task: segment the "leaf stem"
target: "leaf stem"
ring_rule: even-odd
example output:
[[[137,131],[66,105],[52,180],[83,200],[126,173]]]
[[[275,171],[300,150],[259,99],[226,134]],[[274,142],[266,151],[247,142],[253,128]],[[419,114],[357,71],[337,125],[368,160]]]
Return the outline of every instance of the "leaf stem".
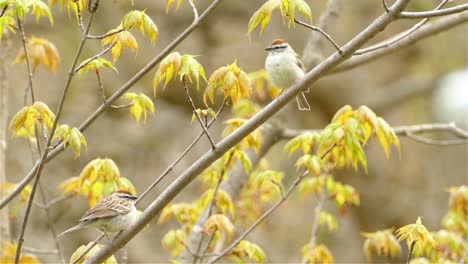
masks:
[[[197,109],[191,96],[190,95],[186,82],[186,76],[183,76],[182,78],[182,82],[187,98],[191,104],[192,108],[193,111],[196,116],[199,123],[208,139],[211,145],[212,149],[212,150],[216,151],[216,144],[210,134],[207,128],[203,122],[201,117],[197,111]]]

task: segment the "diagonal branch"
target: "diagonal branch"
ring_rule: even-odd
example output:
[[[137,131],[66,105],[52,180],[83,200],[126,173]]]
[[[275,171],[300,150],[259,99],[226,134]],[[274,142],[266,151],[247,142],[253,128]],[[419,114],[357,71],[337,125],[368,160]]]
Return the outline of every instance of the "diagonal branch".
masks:
[[[318,32],[324,36],[329,42],[331,42],[336,49],[341,55],[342,51],[340,47],[333,39],[330,35],[323,30],[318,27],[310,25],[311,24],[306,23],[295,18],[294,21],[296,23],[310,29]]]
[[[148,224],[152,219],[158,215],[165,206],[206,168],[230,149],[264,123],[293,99],[303,89],[309,86],[351,56],[357,49],[361,47],[377,34],[386,28],[407,5],[410,0],[397,0],[389,9],[388,13],[383,14],[375,20],[365,29],[354,38],[342,47],[343,55],[336,52],[306,74],[303,78],[287,89],[279,96],[235,131],[217,144],[217,151],[210,150],[202,156],[196,161],[164,190],[159,197],[152,202],[148,208],[144,211],[136,222],[101,249],[92,257],[84,262],[88,264],[93,263],[100,263],[112,255],[116,251],[124,246]]]

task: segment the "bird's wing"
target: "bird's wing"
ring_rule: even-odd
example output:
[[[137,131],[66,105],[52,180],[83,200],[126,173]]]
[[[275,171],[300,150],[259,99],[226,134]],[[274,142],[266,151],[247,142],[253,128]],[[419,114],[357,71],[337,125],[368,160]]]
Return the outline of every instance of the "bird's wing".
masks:
[[[296,53],[295,54],[296,59],[296,63],[305,73],[306,71],[305,67],[301,60],[299,55]]]
[[[307,72],[304,65],[300,59],[300,56],[296,53],[295,52],[296,59],[296,63],[304,72],[305,73]],[[309,88],[307,88],[302,91],[306,93],[310,92],[309,91]],[[307,104],[308,106],[308,103]],[[310,108],[309,109],[310,111]]]
[[[120,215],[126,215],[132,210],[131,205],[125,203],[125,204],[120,203],[116,200],[107,199],[108,197],[101,201],[94,207],[88,210],[85,214],[80,220],[80,222],[85,222],[93,220],[97,218],[103,218],[112,217]]]

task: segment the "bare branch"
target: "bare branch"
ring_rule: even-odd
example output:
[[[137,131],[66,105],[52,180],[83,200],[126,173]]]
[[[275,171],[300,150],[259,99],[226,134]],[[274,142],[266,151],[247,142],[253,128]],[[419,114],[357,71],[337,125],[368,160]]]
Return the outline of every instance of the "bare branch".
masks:
[[[62,254],[60,244],[57,238],[57,232],[52,219],[50,213],[49,207],[45,206],[43,209],[45,213],[48,227],[52,236],[53,241],[54,239],[56,249],[56,253],[62,264],[65,264],[66,262]],[[41,184],[39,182],[38,190],[39,188],[39,193],[43,204],[47,204],[45,193],[43,189]]]
[[[80,29],[83,35],[84,33],[85,35],[86,30],[83,24],[82,9],[81,11],[80,5],[80,1],[74,1],[77,9],[77,14],[78,22]]]
[[[326,40],[314,31],[312,31],[309,36],[302,54],[301,58],[307,69],[311,69],[312,68],[321,62],[324,56],[324,52],[323,47]],[[336,21],[342,8],[344,0],[328,0],[327,5],[325,9],[320,16],[318,21],[317,26],[324,31],[329,31],[331,27]]]
[[[310,29],[318,32],[324,36],[325,38],[331,42],[340,54],[342,54],[342,51],[340,47],[333,39],[330,35],[318,27],[313,26],[309,24],[299,20],[295,18],[294,21],[296,23]]]
[[[149,206],[141,215],[136,222],[111,241],[103,248],[98,251],[94,256],[84,262],[88,264],[102,262],[127,243],[137,234],[179,193],[206,168],[213,162],[220,157],[244,138],[260,126],[292,100],[301,90],[315,82],[327,72],[331,70],[351,56],[354,52],[396,19],[396,15],[400,13],[408,5],[409,0],[397,0],[390,8],[388,13],[382,15],[375,20],[365,29],[354,38],[342,47],[343,55],[336,52],[306,74],[303,78],[287,89],[279,96],[236,130],[217,144],[217,151],[209,151],[203,155],[165,189]],[[210,7],[219,2],[215,0]]]
[[[86,38],[91,39],[103,39],[110,36],[123,32],[125,30],[122,28],[114,31],[112,31],[110,32],[105,34],[96,36],[90,35],[86,35]]]
[[[51,255],[58,254],[58,250],[54,249],[48,249],[50,250],[44,249],[40,249],[24,246],[23,249],[26,252],[34,254]]]
[[[322,190],[319,196],[317,204],[314,210],[314,218],[312,226],[311,237],[309,244],[310,249],[312,250],[316,244],[317,234],[319,223],[320,214],[321,214],[327,195],[326,194],[326,190],[325,186],[322,186]],[[310,256],[306,258],[308,260]],[[307,253],[310,255],[311,252]]]
[[[430,18],[435,17],[444,16],[452,14],[460,13],[464,11],[468,10],[468,4],[463,4],[456,6],[439,10],[422,12],[402,12],[399,16],[399,18],[411,19]]]
[[[459,14],[439,19],[430,24],[425,25],[415,32],[404,39],[385,48],[359,56],[353,57],[329,73],[333,74],[349,70],[375,60],[379,58],[393,53],[409,46],[421,40],[434,35],[440,32],[445,31],[449,29],[462,24],[468,21],[468,12],[464,12]]]
[[[75,68],[73,73],[75,74],[76,73],[83,68],[88,64],[93,61],[97,59],[105,54],[111,50],[116,44],[115,41],[113,44],[107,47],[99,53],[88,59],[81,64],[77,67]]]
[[[91,250],[97,245],[98,241],[104,237],[105,235],[106,234],[102,234],[97,238],[88,246],[86,248],[73,262],[72,264],[76,264]]]
[[[425,24],[429,21],[429,18],[425,18],[420,21],[411,28],[393,37],[386,41],[379,43],[367,48],[361,49],[355,52],[353,55],[360,55],[380,49],[388,47],[391,45],[396,43],[407,37],[416,31]],[[442,0],[441,3],[433,10],[437,10],[440,9],[444,5],[450,0]]]
[[[187,0],[192,9],[194,18],[194,21],[197,21],[199,17],[197,9],[193,1],[194,0]]]
[[[216,150],[216,144],[210,134],[207,128],[203,122],[199,113],[198,112],[193,100],[190,95],[186,82],[186,76],[183,76],[182,79],[182,84],[183,86],[188,100],[191,104],[194,115],[195,114],[198,121],[204,132],[210,143],[213,150]]]
[[[468,131],[464,131],[464,130],[457,127],[455,123],[431,123],[429,124],[424,124],[405,126],[397,126],[393,127],[394,132],[398,135],[403,136],[408,133],[418,134],[428,132],[449,132],[459,137],[468,139]],[[322,131],[321,129],[309,130],[304,130],[284,129],[281,135],[282,139],[290,139],[299,135],[303,133],[308,132],[321,133]]]

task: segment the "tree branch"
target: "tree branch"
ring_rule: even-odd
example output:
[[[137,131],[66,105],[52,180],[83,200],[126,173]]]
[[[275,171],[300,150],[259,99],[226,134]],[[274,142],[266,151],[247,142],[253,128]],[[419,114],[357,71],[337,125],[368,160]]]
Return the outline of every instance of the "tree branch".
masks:
[[[464,12],[459,14],[439,19],[430,24],[427,24],[423,26],[417,31],[410,35],[404,39],[385,48],[362,55],[354,56],[344,63],[332,71],[326,74],[333,74],[349,70],[375,60],[379,58],[393,53],[409,46],[421,40],[434,35],[441,32],[462,24],[468,21],[468,12]]]
[[[443,16],[453,14],[460,13],[464,11],[468,10],[468,4],[462,4],[457,6],[456,6],[439,10],[428,11],[424,12],[402,12],[399,16],[399,18],[410,19],[430,18],[435,17]]]
[[[307,69],[311,69],[317,65],[323,60],[324,52],[323,48],[326,40],[314,31],[312,31],[309,36],[302,54],[301,58],[303,62]],[[329,31],[331,26],[335,23],[338,17],[343,5],[343,0],[328,0],[326,8],[322,13],[316,26],[324,31]]]
[[[354,38],[342,47],[343,55],[336,52],[306,74],[303,78],[287,89],[279,96],[236,130],[217,144],[217,151],[210,150],[202,156],[196,161],[164,190],[158,198],[154,200],[146,210],[141,215],[136,222],[101,249],[92,257],[84,262],[86,264],[102,262],[127,243],[137,234],[179,193],[206,168],[230,149],[265,122],[292,100],[303,89],[309,86],[348,58],[359,48],[380,32],[386,28],[407,5],[410,0],[398,0],[389,8],[389,12],[382,15],[375,20],[365,29]]]
[[[324,36],[327,40],[329,40],[339,53],[342,53],[340,46],[336,43],[330,35],[323,30],[318,27],[310,25],[311,24],[306,23],[295,18],[294,21],[296,23],[310,29],[318,32]]]
[[[370,47],[358,50],[353,54],[355,55],[360,55],[380,49],[388,47],[391,45],[396,43],[407,37],[416,31],[425,24],[429,21],[429,18],[425,18],[416,24],[411,28],[394,36],[387,40],[380,43],[374,45]],[[449,0],[442,0],[441,3],[433,10],[437,10],[444,6]]]
[[[455,123],[432,123],[430,124],[424,124],[405,126],[398,126],[392,127],[395,133],[400,136],[406,136],[409,134],[419,134],[429,132],[448,132],[454,134],[454,135],[463,139],[468,139],[468,131],[464,131],[464,130],[457,127]],[[321,133],[322,129],[310,130],[304,130],[284,129],[281,135],[282,139],[291,139],[301,134],[306,132],[310,132]]]

